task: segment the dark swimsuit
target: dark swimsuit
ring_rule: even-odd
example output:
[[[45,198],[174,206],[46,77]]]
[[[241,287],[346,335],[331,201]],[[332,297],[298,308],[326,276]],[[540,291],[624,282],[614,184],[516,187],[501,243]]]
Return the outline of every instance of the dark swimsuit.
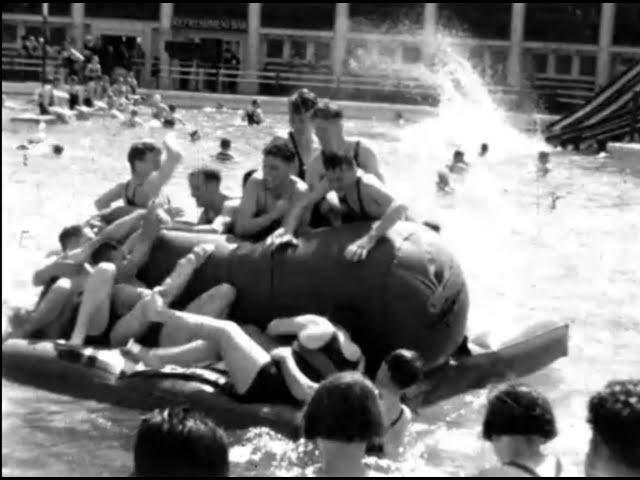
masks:
[[[272,361],[270,361],[262,366],[255,376],[247,391],[242,394],[236,393],[234,396],[240,401],[244,403],[263,403],[293,405],[299,405],[300,401],[295,398],[290,391],[287,385],[283,375],[278,365]]]
[[[162,124],[164,128],[174,128],[176,124],[176,120],[173,118],[164,118]]]
[[[298,165],[298,171],[297,175],[301,180],[306,181],[306,167],[301,155],[294,136],[293,132],[289,131],[289,138],[294,150],[296,157]]]
[[[69,94],[69,109],[73,111],[76,107],[80,105],[80,97],[79,93],[76,91]]]
[[[84,344],[88,346],[101,347],[110,347],[110,336],[111,332],[116,324],[120,318],[120,316],[116,314],[112,305],[110,309],[109,316],[109,320],[107,325],[103,332],[99,334],[95,335],[88,335],[86,336]]]
[[[246,113],[247,122],[249,126],[258,125],[260,125],[261,122],[258,117],[255,110],[247,110]]]
[[[332,226],[330,221],[321,211],[320,206],[324,200],[321,200],[314,205],[312,209],[310,218],[309,225],[312,229]],[[356,167],[360,168],[359,157],[360,145],[360,141],[356,141],[353,157]],[[325,153],[323,150],[321,154],[324,158]]]
[[[131,206],[135,207],[139,206],[135,201],[135,196],[137,188],[141,185],[138,185],[134,184],[133,189],[131,196],[129,196],[128,192],[130,183],[131,185],[131,180],[130,180],[126,182],[124,190],[124,197],[123,199],[126,206]]]
[[[536,470],[529,466],[518,462],[512,461],[514,462],[509,462],[503,463],[503,466],[511,467],[519,470],[527,474],[532,477],[542,477]],[[562,472],[562,466],[559,460],[556,457],[556,464],[555,477],[559,477]]]
[[[378,218],[370,215],[367,211],[362,200],[361,189],[362,181],[360,177],[356,181],[356,193],[358,204],[358,209],[354,208],[348,201],[346,195],[339,196],[339,199],[342,210],[341,216],[342,224],[348,224],[352,223],[377,220]]]

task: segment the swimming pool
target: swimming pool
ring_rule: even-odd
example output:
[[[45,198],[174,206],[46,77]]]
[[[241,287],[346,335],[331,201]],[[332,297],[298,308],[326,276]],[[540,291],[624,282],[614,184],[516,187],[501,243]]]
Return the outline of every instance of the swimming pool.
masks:
[[[474,329],[557,318],[571,322],[570,357],[527,379],[551,398],[558,417],[560,434],[549,448],[561,455],[569,472],[580,473],[588,436],[584,407],[590,393],[610,379],[636,376],[640,368],[636,347],[640,342],[640,241],[640,172],[622,171],[602,158],[562,154],[552,155],[553,172],[544,180],[536,180],[533,166],[539,142],[516,133],[491,118],[466,118],[462,112],[448,112],[442,119],[402,125],[370,120],[346,121],[345,131],[369,141],[379,154],[389,184],[409,201],[419,215],[436,215],[443,224],[443,236],[458,255],[471,288],[471,322]],[[27,152],[27,159],[15,147],[37,131],[37,127],[7,123],[12,112],[3,109],[2,157],[3,287],[3,325],[8,306],[33,304],[36,295],[29,278],[47,252],[57,247],[57,234],[62,227],[86,217],[96,196],[115,182],[127,178],[126,152],[131,142],[143,135],[161,139],[166,130],[123,131],[108,119],[47,128],[48,136],[65,145],[65,153],[58,158],[46,149]],[[139,413],[63,397],[2,381],[2,407],[3,423],[3,475],[126,475],[130,472],[133,436],[139,420]],[[480,424],[487,392],[481,390],[425,410],[412,430],[405,462],[379,462],[375,470],[403,475],[428,475],[434,469],[450,475],[465,475],[494,460],[491,448],[480,440]],[[195,217],[195,208],[187,190],[186,173],[193,167],[211,163],[224,171],[223,190],[238,195],[243,171],[259,165],[261,147],[276,133],[285,133],[285,116],[271,116],[265,126],[253,129],[240,124],[237,112],[185,112],[185,119],[201,131],[204,140],[191,144],[184,130],[177,133],[185,139],[186,159],[168,188],[173,203],[184,207],[188,216]],[[231,433],[233,475],[298,475],[317,459],[314,452],[302,443],[294,444],[262,428]],[[458,147],[466,148],[468,160],[475,165],[466,179],[454,179],[456,194],[445,199],[434,194],[435,173]],[[222,135],[231,139],[237,162],[221,165],[212,160]],[[481,140],[490,143],[490,155],[481,161],[473,157]],[[550,193],[560,194],[556,209],[551,211]]]

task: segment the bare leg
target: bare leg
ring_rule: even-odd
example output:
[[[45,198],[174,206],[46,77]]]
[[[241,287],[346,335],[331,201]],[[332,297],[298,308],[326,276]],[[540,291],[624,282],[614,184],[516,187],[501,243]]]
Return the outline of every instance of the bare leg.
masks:
[[[182,292],[190,279],[193,273],[203,262],[213,250],[213,246],[203,245],[199,245],[193,249],[190,253],[178,261],[177,265],[172,272],[159,287],[155,287],[154,291],[158,292],[163,299],[166,305],[170,305]]]
[[[97,335],[103,332],[107,327],[109,319],[111,299],[111,294],[116,273],[116,266],[110,263],[101,263],[96,267],[87,280],[75,327],[71,336],[69,343],[75,345],[82,345],[87,335]]]

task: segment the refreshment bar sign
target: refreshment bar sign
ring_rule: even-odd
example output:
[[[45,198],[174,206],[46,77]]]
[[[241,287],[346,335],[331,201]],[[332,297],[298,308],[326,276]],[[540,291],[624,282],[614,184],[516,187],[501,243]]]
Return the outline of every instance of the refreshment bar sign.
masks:
[[[172,26],[178,28],[208,29],[213,30],[242,31],[247,31],[247,21],[240,19],[218,18],[194,18],[174,17],[172,21]]]

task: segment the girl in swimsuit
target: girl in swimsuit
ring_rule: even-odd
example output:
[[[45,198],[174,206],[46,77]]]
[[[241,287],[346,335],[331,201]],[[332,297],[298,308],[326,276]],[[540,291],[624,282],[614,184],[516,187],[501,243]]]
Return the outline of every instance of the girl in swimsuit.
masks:
[[[356,167],[353,156],[331,153],[322,155],[326,176],[319,186],[306,195],[298,204],[293,207],[282,228],[273,234],[267,242],[273,245],[295,242],[293,235],[301,223],[303,214],[324,198],[331,192],[337,193],[340,203],[340,217],[341,223],[365,222],[376,221],[366,235],[352,243],[345,251],[345,257],[352,261],[364,260],[373,246],[399,221],[407,216],[407,207],[396,200],[379,180],[372,175],[366,174]]]
[[[313,124],[311,118],[313,111],[318,104],[318,100],[316,95],[307,89],[300,89],[289,98],[288,105],[290,130],[288,136],[290,144],[296,155],[296,163],[293,169],[292,174],[304,181],[306,180],[306,167],[311,162],[313,153]]]
[[[513,476],[526,477],[559,477],[562,472],[562,465],[558,458],[543,452],[542,447],[558,435],[552,408],[548,400],[541,394],[527,385],[513,384],[500,389],[490,398],[483,424],[483,437],[492,444],[501,465],[484,470],[477,475],[483,477]]]

